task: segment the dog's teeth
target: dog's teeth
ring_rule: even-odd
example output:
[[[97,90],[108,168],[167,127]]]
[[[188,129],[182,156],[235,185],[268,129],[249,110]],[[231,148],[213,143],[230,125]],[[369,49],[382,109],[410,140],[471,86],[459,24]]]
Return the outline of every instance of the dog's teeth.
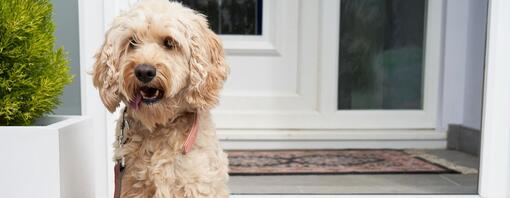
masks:
[[[160,90],[156,88],[144,87],[143,87],[139,89],[139,94],[144,101],[145,102],[157,102],[158,98],[160,98],[163,94],[164,93]]]
[[[141,94],[144,99],[153,99],[158,97],[159,95],[159,90],[156,90],[154,93],[149,95],[143,91],[141,91]]]

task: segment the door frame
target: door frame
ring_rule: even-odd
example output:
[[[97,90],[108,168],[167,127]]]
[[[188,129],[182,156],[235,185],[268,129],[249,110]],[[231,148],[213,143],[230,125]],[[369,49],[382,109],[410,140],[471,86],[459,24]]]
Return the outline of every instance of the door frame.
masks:
[[[362,198],[383,197],[412,198],[410,197],[429,198],[449,197],[454,198],[496,198],[509,197],[510,175],[510,124],[510,79],[508,75],[510,71],[510,56],[508,56],[508,46],[510,46],[510,24],[507,20],[510,16],[510,1],[502,0],[489,0],[489,9],[486,60],[483,119],[482,124],[481,163],[480,170],[479,191],[478,195],[266,195],[234,195],[230,197],[239,198],[266,197],[270,198],[281,197],[317,197],[330,198],[357,197]],[[82,113],[91,117],[94,124],[91,128],[94,138],[91,142],[95,149],[94,173],[95,183],[95,198],[109,197],[113,196],[112,162],[111,158],[106,156],[111,155],[111,147],[112,141],[108,138],[114,132],[106,126],[112,125],[114,120],[106,118],[113,118],[103,106],[95,89],[92,85],[92,80],[88,72],[92,71],[93,56],[104,38],[105,24],[105,11],[109,11],[108,1],[94,0],[79,0],[80,56]]]

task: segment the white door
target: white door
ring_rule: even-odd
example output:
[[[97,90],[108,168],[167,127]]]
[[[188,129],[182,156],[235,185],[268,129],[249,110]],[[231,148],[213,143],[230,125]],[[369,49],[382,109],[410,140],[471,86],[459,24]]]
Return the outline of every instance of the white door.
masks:
[[[244,147],[245,143],[263,140],[286,141],[287,145],[278,144],[282,147],[352,147],[360,144],[302,144],[298,141],[321,140],[392,140],[396,141],[364,143],[361,147],[405,147],[410,145],[433,148],[444,146],[445,134],[436,132],[436,120],[441,44],[441,37],[443,1],[438,0],[405,2],[395,10],[385,11],[390,5],[368,5],[362,1],[339,1],[335,0],[308,1],[279,0],[262,2],[262,35],[222,35],[232,70],[223,93],[220,106],[214,111],[219,134],[225,141],[228,148]],[[372,41],[364,44],[357,41],[368,39]],[[356,12],[373,14],[373,16],[361,15]],[[350,27],[348,23],[357,23],[356,27]],[[402,35],[412,35],[399,40]],[[288,144],[291,139],[297,144]],[[366,26],[359,27],[364,20]],[[258,146],[262,146],[265,142],[259,142]]]

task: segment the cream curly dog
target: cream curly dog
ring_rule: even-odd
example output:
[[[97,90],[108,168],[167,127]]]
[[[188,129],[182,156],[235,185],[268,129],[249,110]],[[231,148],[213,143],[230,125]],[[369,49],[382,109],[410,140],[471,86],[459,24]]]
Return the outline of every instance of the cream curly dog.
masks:
[[[228,197],[228,162],[227,157],[220,147],[210,115],[209,110],[218,103],[218,96],[229,69],[224,60],[224,53],[220,40],[209,28],[204,16],[180,4],[166,0],[142,0],[130,10],[117,17],[107,32],[103,46],[97,54],[93,74],[93,84],[98,88],[101,99],[108,110],[113,113],[122,101],[127,106],[119,121],[117,132],[118,139],[115,145],[115,158],[123,169],[118,173],[121,177],[117,186],[121,187],[117,195],[123,198],[134,197],[176,198],[193,197]]]

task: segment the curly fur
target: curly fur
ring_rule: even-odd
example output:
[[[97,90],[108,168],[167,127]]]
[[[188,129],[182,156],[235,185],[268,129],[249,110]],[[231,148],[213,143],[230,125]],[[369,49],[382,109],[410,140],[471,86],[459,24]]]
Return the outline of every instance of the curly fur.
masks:
[[[220,40],[209,28],[204,16],[178,3],[161,0],[143,0],[116,18],[107,32],[104,43],[97,54],[93,74],[93,83],[98,89],[105,107],[111,112],[116,111],[121,101],[128,106],[135,98],[140,87],[145,85],[134,76],[134,68],[140,64],[152,64],[157,70],[157,75],[148,85],[164,90],[164,96],[159,102],[152,104],[142,104],[137,108],[128,108],[125,118],[130,125],[125,131],[128,140],[122,148],[115,146],[115,158],[119,159],[123,155],[126,159],[126,166],[122,182],[121,197],[155,197],[159,198],[184,197],[228,197],[228,162],[225,154],[220,147],[210,115],[209,110],[218,103],[218,96],[229,70],[224,60],[224,53]],[[194,112],[199,112],[200,120],[197,139],[191,151],[184,155],[181,150],[192,125]],[[164,41],[169,39],[174,42],[174,47],[170,49],[164,47]]]

